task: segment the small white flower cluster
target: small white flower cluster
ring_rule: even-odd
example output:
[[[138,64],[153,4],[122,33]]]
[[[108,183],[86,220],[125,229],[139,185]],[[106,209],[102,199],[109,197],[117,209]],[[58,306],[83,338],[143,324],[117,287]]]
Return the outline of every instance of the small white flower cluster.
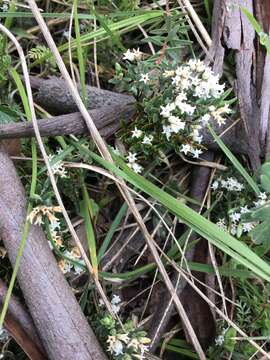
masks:
[[[241,221],[241,215],[245,213],[249,212],[249,210],[247,206],[243,206],[245,207],[241,207],[239,212],[235,211],[230,214],[231,224],[230,231],[233,236],[237,234],[237,229]],[[241,223],[243,233],[247,233],[251,231],[256,225],[256,223],[252,222],[248,223]]]
[[[63,245],[63,241],[59,231],[60,231],[60,222],[57,220],[50,223],[49,226],[51,237],[56,247],[59,248]],[[50,241],[49,240],[49,245],[51,249],[52,251],[53,249],[53,247]]]
[[[53,214],[62,212],[62,210],[60,206],[51,206],[41,205],[34,208],[33,209],[27,217],[27,219],[30,223],[35,225],[39,225],[43,224],[43,219],[42,221],[43,216],[47,217],[51,224],[57,222],[58,218]]]
[[[265,192],[261,192],[258,196],[258,200],[254,202],[254,206],[257,207],[263,206],[266,202],[267,200],[267,196]]]
[[[8,339],[9,341],[10,335],[6,329],[2,327],[1,329],[0,327],[0,342],[3,343],[7,341]]]
[[[127,157],[128,162],[128,166],[136,173],[141,173],[143,169],[143,167],[136,162],[137,160],[137,153],[132,153],[130,151]]]
[[[66,259],[61,259],[58,263],[58,265],[61,270],[64,274],[71,272],[73,270],[76,275],[78,275],[85,271],[84,270],[81,266],[80,266]],[[85,263],[81,256],[81,254],[79,248],[75,246],[70,251],[66,250],[63,253],[64,256],[73,261],[84,266],[85,266]]]
[[[138,61],[140,61],[142,58],[143,54],[139,49],[131,49],[133,50],[128,49],[123,55],[123,60],[127,60],[131,62]]]
[[[0,8],[1,11],[4,12],[8,12],[9,8],[9,1],[4,0],[2,6]]]
[[[223,329],[221,334],[217,336],[217,338],[215,340],[215,345],[218,346],[222,346],[225,340],[225,335],[228,329]]]
[[[58,160],[57,162],[52,165],[51,166],[53,173],[53,174],[58,175],[62,178],[66,178],[67,176],[67,172],[64,166],[64,164],[62,160]],[[50,154],[49,153],[48,158],[51,164],[52,160],[53,162],[54,156],[55,155]],[[62,149],[58,149],[57,151],[58,155],[63,151]]]
[[[237,230],[240,224],[241,223],[241,225],[242,229],[241,229],[243,233],[247,233],[251,231],[256,225],[257,223],[253,222],[247,223],[242,223],[241,222],[241,215],[250,211],[247,206],[243,206],[245,207],[240,207],[240,211],[234,211],[229,215],[230,221],[230,226],[227,222],[225,218],[220,218],[216,224],[216,225],[224,231],[228,231],[229,232],[234,236],[237,234]]]
[[[121,306],[121,300],[120,296],[113,294],[111,301],[111,306],[114,313],[117,314],[120,312]],[[99,306],[104,307],[104,305],[105,305],[103,300],[101,299],[99,299]]]
[[[232,192],[240,192],[245,188],[244,185],[245,184],[240,183],[236,178],[230,177],[225,180],[226,179],[218,179],[213,182],[211,186],[211,187],[214,191],[220,189],[225,189]]]
[[[214,100],[220,98],[224,91],[225,84],[219,84],[219,77],[213,74],[212,70],[199,60],[189,60],[188,64],[180,66],[174,71],[167,71],[162,75],[167,78],[171,77],[174,88],[174,99],[165,105],[160,107],[160,114],[163,119],[163,133],[169,141],[172,135],[187,132],[191,143],[200,145],[203,139],[200,130],[208,124],[211,118],[221,125],[225,123],[225,119],[222,115],[232,112],[227,105],[218,108],[212,105],[208,106],[208,110],[206,105],[201,106],[195,103],[199,100]],[[196,148],[188,143],[183,145],[181,151],[186,154],[190,152],[195,159],[203,152],[198,153]],[[204,114],[199,116],[203,108]],[[194,124],[194,118],[197,118],[196,122]]]
[[[132,353],[132,357],[139,359],[144,359],[145,357],[144,355],[146,351],[149,351],[149,347],[148,345],[151,341],[149,338],[145,337],[131,338],[128,333],[119,333],[121,334],[114,335],[110,335],[107,340],[108,346],[107,351],[114,355],[115,356],[123,355],[126,349],[130,350]]]

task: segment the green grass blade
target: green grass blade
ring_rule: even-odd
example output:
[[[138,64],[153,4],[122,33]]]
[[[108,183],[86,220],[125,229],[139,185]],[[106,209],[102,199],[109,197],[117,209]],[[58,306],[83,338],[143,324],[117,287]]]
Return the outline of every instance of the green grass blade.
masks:
[[[221,149],[225,154],[234,166],[236,169],[243,177],[249,185],[257,195],[261,192],[257,184],[253,179],[247,172],[243,166],[229,149],[211,127],[212,126],[208,125],[208,128],[211,134]]]
[[[244,244],[237,240],[229,234],[220,229],[217,225],[206,219],[187,206],[139,175],[134,173],[120,158],[113,154],[116,162],[122,169],[119,168],[115,165],[106,161],[96,154],[87,149],[88,154],[97,162],[116,175],[122,178],[133,185],[157,200],[180,219],[193,230],[243,265],[251,270],[257,275],[270,282],[270,266],[250,249]]]
[[[126,203],[124,203],[120,209],[118,213],[112,223],[109,230],[106,235],[106,236],[98,252],[98,261],[99,263],[108,248],[109,245],[115,232],[121,221],[123,217],[127,211],[127,207],[128,207]]]

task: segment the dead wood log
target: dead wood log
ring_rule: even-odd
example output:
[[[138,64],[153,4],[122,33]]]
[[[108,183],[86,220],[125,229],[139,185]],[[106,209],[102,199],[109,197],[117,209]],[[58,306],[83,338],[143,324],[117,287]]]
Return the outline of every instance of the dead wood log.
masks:
[[[18,280],[27,305],[49,358],[53,360],[73,359],[78,360],[105,360],[106,358],[94,334],[81,311],[80,307],[58,267],[42,229],[37,226],[31,226],[23,256],[22,255],[18,276]],[[0,235],[6,247],[11,263],[14,265],[18,249],[21,241],[22,233],[26,217],[26,200],[24,190],[12,162],[3,150],[0,153]]]
[[[121,122],[127,122],[131,120],[135,113],[134,105],[130,104],[123,104],[120,106],[108,106],[98,109],[90,110],[89,112],[102,136],[106,138],[112,135],[119,129]],[[46,119],[38,119],[39,129],[42,136],[48,136],[67,135],[71,134],[76,135],[88,134],[89,131],[80,113],[79,112],[70,114],[58,116]],[[23,122],[21,123],[13,123],[0,125],[0,139],[6,139],[26,137],[31,137],[35,136],[32,122]]]
[[[46,355],[40,349],[36,344],[28,335],[28,334],[21,325],[22,324],[18,323],[10,313],[8,313],[5,318],[4,325],[5,328],[29,358],[31,360],[46,360],[48,359]]]
[[[264,157],[269,145],[268,137],[269,131],[268,127],[270,110],[269,94],[270,84],[270,73],[269,58],[265,59],[266,53],[264,49],[255,38],[255,32],[245,15],[241,12],[241,7],[248,9],[257,19],[266,33],[269,34],[270,18],[270,10],[269,1],[265,0],[238,0],[230,4],[225,0],[215,0],[213,13],[212,34],[213,44],[210,50],[211,57],[214,59],[214,68],[216,72],[221,74],[224,60],[224,55],[226,48],[235,51],[236,73],[236,84],[235,88],[238,96],[240,113],[244,126],[238,128],[238,135],[235,140],[239,139],[245,135],[245,140],[249,147],[248,152],[253,169],[257,169],[260,164],[260,156]]]
[[[29,356],[28,345],[30,346],[30,350],[35,347],[37,353],[38,352],[43,353],[43,358],[46,358],[44,349],[39,337],[35,326],[31,317],[26,309],[13,294],[9,302],[8,315],[10,317],[5,319],[5,323],[4,325],[15,340]],[[5,297],[7,293],[7,287],[5,283],[0,279],[0,304],[3,304]],[[23,339],[22,343],[20,343],[20,339]]]
[[[35,77],[31,77],[31,84],[32,88],[39,89],[35,95],[35,101],[50,113],[56,115],[72,113],[78,111],[77,106],[67,88],[65,80],[57,77],[52,77],[46,80]],[[97,88],[96,87],[86,86],[87,96],[88,100],[87,105],[87,109],[94,109],[109,106],[118,106],[122,104],[134,102],[134,98],[131,96]]]
[[[98,109],[90,110],[89,112],[102,136],[107,138],[116,133],[120,127],[122,122],[130,122],[137,112],[134,104],[129,104],[125,103],[117,106],[108,106]],[[41,136],[71,135],[87,135],[89,132],[80,113],[74,113],[65,115],[57,116],[51,118],[38,120],[39,128]],[[22,123],[13,123],[0,125],[0,139],[7,139],[29,137],[35,136],[32,122],[24,122]],[[246,138],[242,136],[237,126],[233,126],[226,134],[222,136],[222,139],[232,152],[239,154],[248,154],[249,145],[246,141]],[[209,133],[206,129],[202,131],[203,139],[203,144],[208,148],[212,150],[218,150],[218,147]],[[212,125],[219,135],[228,127],[231,125],[233,120],[228,120],[227,125],[220,127]]]

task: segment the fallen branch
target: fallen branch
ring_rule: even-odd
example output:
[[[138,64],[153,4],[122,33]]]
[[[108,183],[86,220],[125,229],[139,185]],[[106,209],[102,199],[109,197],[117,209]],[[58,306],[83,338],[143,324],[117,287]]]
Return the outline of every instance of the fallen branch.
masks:
[[[43,346],[37,333],[37,331],[32,319],[28,312],[25,308],[13,294],[9,302],[8,315],[16,321],[16,325],[21,327],[26,335],[29,341],[33,342],[33,344],[43,352],[45,353]],[[0,279],[0,304],[2,305],[4,301],[5,297],[7,293],[7,288],[5,283]],[[16,341],[18,342],[17,338],[13,336],[13,332],[9,330],[9,331]],[[7,327],[6,323],[5,325],[6,329]],[[21,348],[25,350],[24,347]]]
[[[114,134],[118,131],[122,123],[132,121],[132,119],[136,113],[135,104],[125,103],[117,105],[108,106],[98,109],[90,110],[89,113],[93,119],[96,126],[103,138],[107,138]],[[52,118],[38,120],[39,130],[42,137],[74,134],[72,135],[88,135],[89,131],[81,114],[79,112],[70,114],[52,117]],[[237,124],[236,126],[232,126],[226,134],[222,136],[222,139],[232,152],[239,154],[248,154],[248,145],[246,141],[246,137],[240,136],[243,131],[241,124]],[[0,139],[22,138],[27,137],[34,137],[35,134],[32,122],[25,122],[23,123],[13,123],[0,125]],[[204,145],[211,150],[218,150],[218,146],[213,142],[213,138],[206,129],[202,131]],[[221,134],[228,127],[232,125],[232,121],[228,120],[226,126],[220,127],[214,126],[216,133]]]
[[[120,128],[121,121],[126,122],[131,120],[135,113],[134,105],[129,104],[122,104],[122,106],[107,106],[100,109],[96,109],[89,111],[89,112],[102,136],[106,138],[115,133]],[[53,117],[51,118],[38,120],[39,129],[42,136],[48,136],[67,135],[71,134],[76,135],[89,134],[89,131],[80,113],[76,113]],[[0,139],[4,139],[28,137],[34,137],[35,135],[33,124],[32,122],[25,122],[21,123],[13,123],[0,125]]]
[[[52,114],[59,115],[70,113],[78,111],[78,108],[64,80],[57,77],[52,77],[48,79],[40,79],[36,77],[31,77],[31,87],[38,90],[35,96],[35,101],[45,109]],[[134,98],[131,96],[97,88],[97,87],[86,86],[87,98],[88,99],[87,108],[90,109],[100,108],[110,106],[118,106],[127,103],[134,102]]]
[[[12,337],[23,350],[31,360],[46,360],[48,359],[46,355],[37,333],[35,326],[31,317],[27,311],[24,307],[13,294],[9,303],[9,309],[6,317],[4,323],[4,327],[9,333]],[[4,282],[0,278],[0,304],[3,304],[7,292],[7,288]]]
[[[45,236],[40,227],[36,226],[31,226],[24,253],[21,259],[18,280],[28,307],[45,349],[50,359],[64,360],[68,359],[81,360],[106,360],[105,356],[93,333],[81,311],[80,307],[58,267]],[[12,162],[4,151],[0,151],[0,235],[8,252],[11,263],[14,264],[22,235],[22,231],[26,217],[26,200],[23,188]],[[10,185],[12,183],[12,191]]]

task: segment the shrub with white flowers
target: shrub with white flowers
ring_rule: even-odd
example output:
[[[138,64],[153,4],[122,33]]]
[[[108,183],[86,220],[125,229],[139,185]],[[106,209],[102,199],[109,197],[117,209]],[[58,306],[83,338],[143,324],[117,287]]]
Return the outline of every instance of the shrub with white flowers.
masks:
[[[226,121],[226,117],[231,111],[226,99],[230,91],[225,91],[225,84],[220,84],[218,76],[200,60],[191,60],[181,65],[171,62],[165,58],[160,61],[155,61],[151,58],[147,58],[138,50],[128,50],[123,57],[123,67],[116,63],[116,74],[112,82],[118,85],[121,89],[130,93],[137,99],[137,114],[132,124],[124,126],[120,134],[128,148],[127,160],[130,167],[137,173],[141,173],[143,169],[141,164],[144,160],[171,150],[197,159],[204,151],[202,130],[211,122],[222,126]]]
[[[103,339],[105,334],[107,350],[111,355],[113,359],[121,360],[144,359],[145,357],[145,352],[149,350],[149,343],[152,341],[146,336],[146,332],[138,328],[135,320],[128,320],[122,323],[122,325],[117,321],[109,314],[105,311],[99,322],[101,326],[96,330],[101,334]],[[111,301],[111,305],[114,313],[119,315],[121,308],[121,298],[117,295],[113,295]],[[100,299],[99,304],[101,308],[104,308],[104,303]]]

